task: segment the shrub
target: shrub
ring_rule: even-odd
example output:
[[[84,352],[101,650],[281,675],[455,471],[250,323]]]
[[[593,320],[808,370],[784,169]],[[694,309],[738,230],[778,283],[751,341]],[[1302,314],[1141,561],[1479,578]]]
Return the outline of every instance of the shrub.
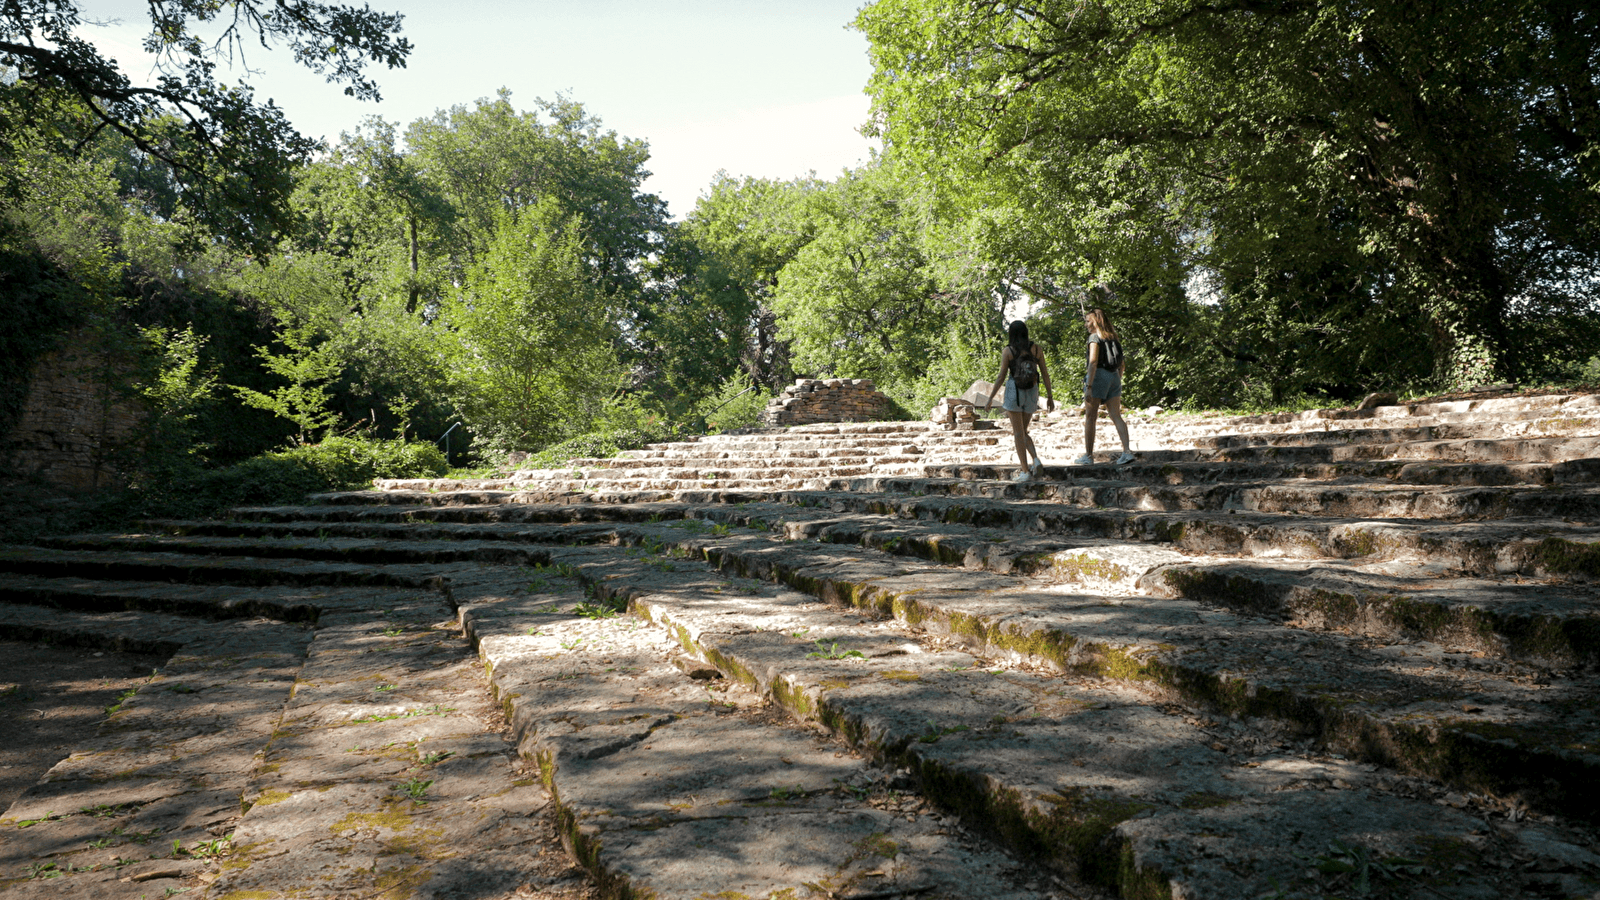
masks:
[[[746,373],[739,372],[725,380],[716,392],[701,400],[695,407],[695,417],[703,420],[707,429],[714,432],[724,432],[757,424],[772,395],[766,388],[757,388]]]
[[[448,471],[443,454],[434,444],[335,436],[321,442],[263,454],[215,471],[196,468],[166,474],[160,482],[137,486],[144,514],[206,515],[231,506],[299,503],[310,493],[368,488],[374,478],[435,477]]]
[[[627,450],[637,449],[648,444],[670,439],[674,436],[662,427],[627,428],[589,433],[556,444],[528,457],[519,467],[523,469],[543,469],[564,467],[569,460],[577,458],[607,458]]]

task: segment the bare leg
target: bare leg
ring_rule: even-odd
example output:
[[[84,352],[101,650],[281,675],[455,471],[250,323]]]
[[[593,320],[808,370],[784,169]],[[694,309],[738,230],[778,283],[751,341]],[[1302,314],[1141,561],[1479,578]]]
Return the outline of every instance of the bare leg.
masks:
[[[1037,457],[1028,430],[1032,414],[1007,410],[1007,415],[1012,427],[1015,447],[1023,469],[1029,469],[1028,453],[1032,452]]]
[[[1128,428],[1121,414],[1120,396],[1106,400],[1107,411],[1117,431],[1124,452],[1131,452],[1130,445],[1130,440]]]
[[[1097,422],[1099,408],[1101,401],[1091,397],[1085,400],[1085,455],[1092,455],[1095,442],[1095,430]]]

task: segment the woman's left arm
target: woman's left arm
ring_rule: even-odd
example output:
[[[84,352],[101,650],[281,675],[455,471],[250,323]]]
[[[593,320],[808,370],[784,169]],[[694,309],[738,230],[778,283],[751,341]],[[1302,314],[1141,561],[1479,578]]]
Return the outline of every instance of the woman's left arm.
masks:
[[[1038,364],[1041,379],[1046,391],[1047,401],[1047,410],[1053,412],[1055,408],[1053,397],[1053,387],[1043,351],[1039,345],[1035,343],[1033,352]]]

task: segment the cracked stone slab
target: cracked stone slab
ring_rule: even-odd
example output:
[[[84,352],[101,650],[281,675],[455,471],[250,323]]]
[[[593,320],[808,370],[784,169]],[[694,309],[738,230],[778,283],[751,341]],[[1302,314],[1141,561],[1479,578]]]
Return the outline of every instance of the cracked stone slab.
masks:
[[[181,649],[156,675],[114,707],[96,738],[51,769],[39,783],[23,793],[0,820],[7,837],[0,844],[0,886],[8,895],[135,898],[179,884],[205,866],[200,858],[207,843],[225,838],[240,815],[239,801],[258,753],[271,736],[310,637],[301,627],[257,620],[208,624],[201,633],[182,633]],[[144,626],[159,625],[163,617],[142,615]]]
[[[834,608],[819,608],[771,586],[739,585],[757,596],[708,596],[698,572],[652,573],[611,579],[608,590],[630,598],[633,610],[663,625],[734,679],[773,697],[803,719],[824,722],[856,743],[905,761],[918,772],[928,795],[966,815],[986,818],[1013,843],[1070,874],[1125,892],[1148,890],[1193,898],[1258,896],[1276,884],[1293,885],[1305,872],[1304,857],[1325,852],[1335,839],[1385,858],[1430,858],[1462,896],[1493,895],[1505,882],[1498,869],[1486,866],[1450,869],[1456,858],[1440,860],[1441,849],[1465,847],[1483,831],[1481,819],[1430,803],[1383,793],[1369,767],[1340,760],[1315,760],[1279,751],[1239,753],[1219,742],[1194,719],[1158,708],[1136,685],[1082,678],[1068,679],[987,667],[975,657],[947,651],[819,658],[805,638],[762,627],[762,617],[749,615],[750,600],[762,600],[807,617],[820,630],[829,616],[843,646],[871,648],[885,642],[880,630]],[[1547,866],[1558,868],[1561,849],[1537,851],[1538,834],[1523,843],[1513,829],[1504,835],[1525,855],[1539,851]]]
[[[798,896],[831,891],[841,896],[899,888],[932,897],[1037,897],[1019,883],[1029,877],[1008,857],[931,817],[895,815],[876,808],[866,798],[876,777],[863,762],[812,731],[767,723],[737,694],[690,679],[671,664],[673,638],[633,618],[574,615],[582,594],[521,591],[516,584],[486,580],[473,585],[453,584],[464,619],[522,738],[522,751],[537,758],[561,809],[568,844],[606,889],[648,891],[661,898],[697,898],[730,891],[750,896]],[[567,561],[599,560],[616,552],[577,549]],[[713,574],[700,586],[713,591],[724,581]]]
[[[486,720],[495,712],[478,679],[476,661],[449,622],[446,608],[436,600],[391,609],[385,618],[343,613],[323,618],[291,700],[244,793],[250,806],[234,834],[234,855],[210,888],[214,896],[342,897],[356,895],[451,897],[467,892],[507,893],[537,877],[528,850],[539,838],[539,820],[533,817],[547,802],[543,791],[514,771],[514,747],[493,733]]]

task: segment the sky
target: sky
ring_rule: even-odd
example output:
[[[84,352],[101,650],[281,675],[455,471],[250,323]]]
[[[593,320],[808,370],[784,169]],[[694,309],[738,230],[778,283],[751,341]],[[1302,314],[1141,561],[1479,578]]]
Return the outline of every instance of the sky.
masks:
[[[666,199],[670,214],[681,219],[720,169],[732,175],[788,179],[813,171],[827,179],[868,159],[872,143],[857,132],[870,107],[862,91],[871,72],[865,36],[847,27],[863,0],[498,0],[367,0],[374,9],[404,13],[404,34],[416,46],[404,70],[373,69],[384,99],[378,104],[346,98],[339,86],[297,66],[287,52],[248,47],[250,73],[237,66],[223,81],[249,80],[259,99],[273,98],[302,133],[332,142],[373,114],[404,126],[417,118],[508,89],[517,108],[532,108],[534,99],[566,94],[620,135],[646,140],[652,150],[645,190]],[[146,0],[83,0],[84,19],[105,23],[83,31],[136,82],[148,81],[151,63],[139,46],[149,29]]]

